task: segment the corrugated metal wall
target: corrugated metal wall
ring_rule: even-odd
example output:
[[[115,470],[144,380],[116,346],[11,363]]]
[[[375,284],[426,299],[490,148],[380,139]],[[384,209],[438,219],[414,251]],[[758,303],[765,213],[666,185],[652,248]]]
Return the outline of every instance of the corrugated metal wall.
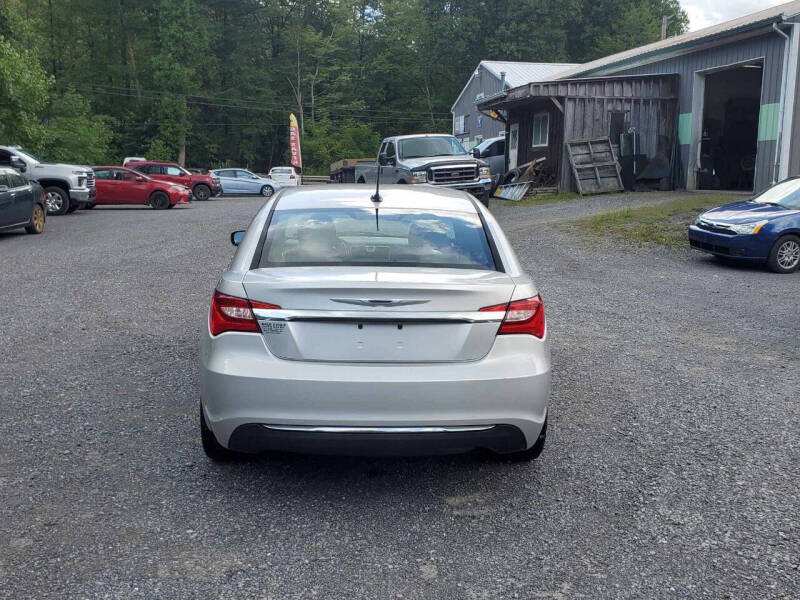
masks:
[[[490,118],[478,112],[475,103],[476,96],[481,92],[487,97],[500,91],[500,80],[481,65],[479,78],[472,76],[468,86],[453,110],[454,118],[461,115],[465,115],[465,134],[456,136],[460,139],[469,139],[474,140],[477,135],[481,135],[485,139],[498,136],[504,131],[505,125],[499,121]]]
[[[690,163],[690,148],[685,129],[692,113],[694,79],[697,72],[756,59],[763,59],[764,63],[761,99],[761,118],[757,151],[755,190],[760,190],[771,184],[774,168],[777,132],[777,122],[775,118],[781,97],[782,67],[785,48],[783,38],[773,31],[759,36],[741,40],[688,54],[625,70],[614,70],[613,75],[630,74],[656,74],[675,73],[679,75],[679,105],[680,180],[685,186],[689,170],[695,168]]]

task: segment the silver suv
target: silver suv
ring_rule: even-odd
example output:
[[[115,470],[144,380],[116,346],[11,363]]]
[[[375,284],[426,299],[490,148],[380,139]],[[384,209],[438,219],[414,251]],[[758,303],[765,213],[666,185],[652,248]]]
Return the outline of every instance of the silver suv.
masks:
[[[44,163],[30,153],[17,146],[0,146],[0,166],[10,166],[22,174],[26,179],[36,181],[44,188],[46,194],[48,214],[62,215],[84,207],[96,196],[94,171],[89,167],[77,165]]]

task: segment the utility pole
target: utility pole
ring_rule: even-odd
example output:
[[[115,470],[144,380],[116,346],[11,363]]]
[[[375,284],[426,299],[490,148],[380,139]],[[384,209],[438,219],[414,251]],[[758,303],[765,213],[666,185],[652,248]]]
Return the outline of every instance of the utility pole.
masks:
[[[667,35],[667,29],[669,21],[673,19],[677,15],[673,14],[671,15],[666,15],[662,16],[661,31],[661,40],[666,39]]]

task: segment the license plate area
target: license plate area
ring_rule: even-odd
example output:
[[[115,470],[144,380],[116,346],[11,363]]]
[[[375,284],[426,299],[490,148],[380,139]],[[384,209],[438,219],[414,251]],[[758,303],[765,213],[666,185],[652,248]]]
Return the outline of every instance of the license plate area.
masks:
[[[273,321],[266,325],[262,321],[262,331],[269,350],[278,357],[293,360],[332,362],[442,362],[473,360],[483,357],[490,347],[497,328],[497,323],[426,322],[383,320],[354,320],[310,321],[294,320],[281,323],[282,327]]]

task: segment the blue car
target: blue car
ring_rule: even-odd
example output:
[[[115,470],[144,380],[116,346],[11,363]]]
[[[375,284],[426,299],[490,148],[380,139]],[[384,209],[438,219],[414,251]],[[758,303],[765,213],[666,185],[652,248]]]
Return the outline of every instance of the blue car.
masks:
[[[701,214],[689,228],[688,237],[692,248],[724,258],[765,262],[770,269],[778,273],[790,273],[798,269],[800,262],[800,177],[794,177],[776,184],[750,200],[723,205]]]
[[[245,169],[231,168],[227,169],[219,169],[211,172],[219,178],[223,194],[259,194],[265,197],[271,197],[282,185],[270,178],[259,176]]]

